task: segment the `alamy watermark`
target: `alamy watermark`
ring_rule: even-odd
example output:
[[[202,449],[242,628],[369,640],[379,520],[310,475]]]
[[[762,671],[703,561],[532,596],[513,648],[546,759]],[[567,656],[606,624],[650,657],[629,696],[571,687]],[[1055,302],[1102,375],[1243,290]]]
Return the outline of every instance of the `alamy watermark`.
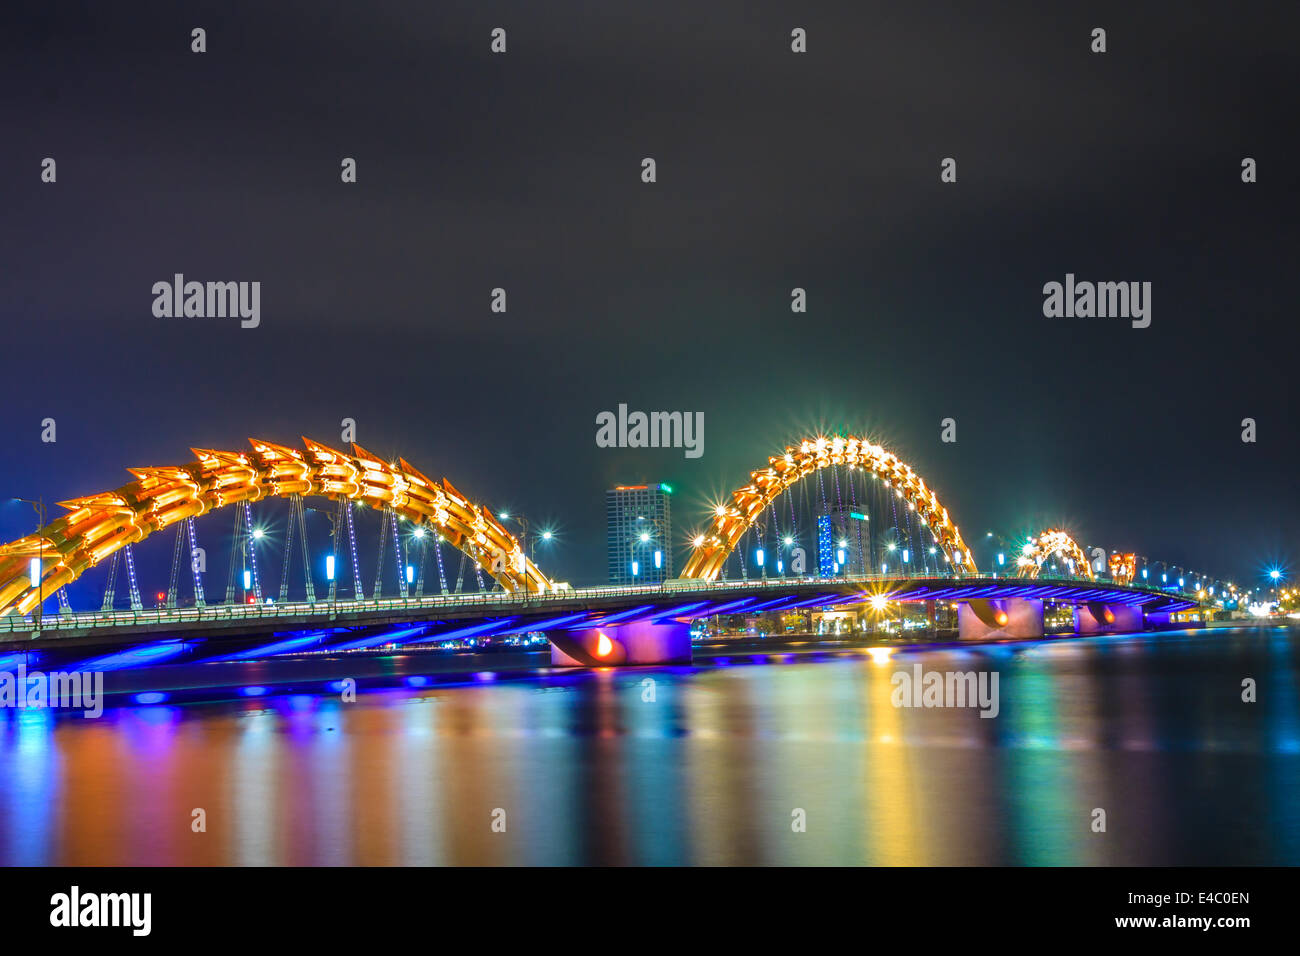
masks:
[[[151,932],[151,912],[152,894],[147,892],[117,893],[82,892],[79,886],[73,885],[67,893],[57,893],[51,896],[50,925],[57,928],[93,927],[129,928],[136,937],[148,936]]]
[[[1051,280],[1043,286],[1043,315],[1050,318],[1069,317],[1127,318],[1134,328],[1147,328],[1151,322],[1151,307],[1152,285],[1151,281],[1107,282],[1076,281],[1073,273],[1067,273],[1064,284]]]
[[[51,708],[81,710],[86,718],[99,718],[103,712],[103,672],[27,672],[25,665],[20,663],[17,672],[0,671],[0,708],[33,709]]]
[[[912,671],[900,670],[891,675],[891,683],[895,685],[891,695],[891,702],[896,707],[979,707],[981,718],[995,718],[999,712],[999,673],[986,671],[948,672],[932,671],[924,672],[920,663],[915,663]]]
[[[177,273],[172,282],[160,281],[153,284],[152,292],[155,297],[152,309],[154,317],[216,318],[239,317],[242,328],[256,328],[260,323],[260,281],[241,281],[213,282],[185,281],[183,274]]]
[[[596,415],[596,446],[602,448],[684,448],[685,458],[700,458],[703,453],[704,412],[659,411],[647,413],[639,411],[628,412],[627,404],[619,404],[618,412],[602,411]]]

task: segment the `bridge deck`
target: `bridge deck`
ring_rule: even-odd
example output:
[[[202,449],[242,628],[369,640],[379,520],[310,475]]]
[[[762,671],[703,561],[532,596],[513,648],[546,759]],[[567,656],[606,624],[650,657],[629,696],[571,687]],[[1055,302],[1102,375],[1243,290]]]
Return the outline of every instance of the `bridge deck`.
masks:
[[[208,642],[236,648],[260,637],[249,649],[269,655],[306,650],[345,650],[391,642],[426,643],[472,634],[502,636],[527,632],[620,625],[656,620],[687,620],[719,614],[791,610],[802,607],[857,604],[882,596],[897,602],[951,601],[1015,597],[1073,604],[1097,601],[1171,612],[1197,606],[1195,600],[1155,589],[1073,579],[970,577],[901,578],[894,576],[866,575],[835,578],[774,578],[719,582],[674,581],[662,586],[565,589],[538,596],[497,592],[354,601],[247,605],[99,612],[46,617],[40,632],[33,632],[29,621],[0,619],[0,651],[58,650],[60,657],[110,648],[131,648],[165,641]],[[308,632],[267,644],[267,636]],[[394,627],[408,629],[394,638]]]

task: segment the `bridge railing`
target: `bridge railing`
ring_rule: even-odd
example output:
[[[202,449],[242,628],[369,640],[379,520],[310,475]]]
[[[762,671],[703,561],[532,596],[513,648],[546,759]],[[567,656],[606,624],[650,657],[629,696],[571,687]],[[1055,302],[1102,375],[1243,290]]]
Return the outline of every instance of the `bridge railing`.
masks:
[[[912,577],[873,573],[826,577],[785,575],[711,582],[691,579],[673,579],[660,584],[636,586],[605,586],[561,589],[539,594],[498,591],[427,595],[419,597],[383,597],[364,600],[329,600],[252,604],[213,604],[197,607],[118,610],[43,615],[40,633],[89,629],[230,622],[318,619],[323,625],[344,616],[451,608],[500,607],[503,613],[577,601],[620,597],[685,596],[767,588],[867,585],[923,580],[977,581],[1000,577],[996,574],[972,575],[950,572]],[[1095,585],[1154,594],[1179,593],[1150,586],[1041,576],[1026,584]],[[33,632],[31,618],[0,617],[0,634]]]

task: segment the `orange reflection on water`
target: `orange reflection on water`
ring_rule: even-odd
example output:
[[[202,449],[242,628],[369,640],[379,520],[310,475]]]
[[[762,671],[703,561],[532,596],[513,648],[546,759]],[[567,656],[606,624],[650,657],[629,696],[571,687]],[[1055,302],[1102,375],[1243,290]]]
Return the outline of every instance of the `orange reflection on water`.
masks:
[[[1300,735],[1288,637],[1248,636],[1236,652],[1277,694],[1253,711],[1222,691],[1221,635],[1165,646],[1158,640],[992,649],[745,657],[725,667],[607,669],[509,679],[480,675],[460,685],[363,693],[354,704],[332,695],[277,697],[230,704],[109,709],[98,721],[40,711],[0,711],[0,865],[381,865],[654,864],[1297,863],[1292,793]],[[985,720],[972,708],[895,708],[892,675],[920,661],[926,670],[997,670],[1002,674],[1000,715]],[[1089,814],[1098,806],[1108,810],[1108,833],[1092,833]],[[196,809],[204,812],[206,832],[192,829]]]

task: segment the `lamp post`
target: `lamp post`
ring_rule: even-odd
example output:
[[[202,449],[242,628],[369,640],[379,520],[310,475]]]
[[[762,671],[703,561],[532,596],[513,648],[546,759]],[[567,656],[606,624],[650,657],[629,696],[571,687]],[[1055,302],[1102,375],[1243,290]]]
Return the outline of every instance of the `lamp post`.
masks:
[[[666,560],[668,556],[664,553],[664,529],[661,519],[652,517],[647,519],[644,515],[639,515],[636,520],[641,523],[629,544],[629,552],[634,553],[639,545],[652,545],[652,553],[656,558],[654,565],[655,571],[662,571]],[[639,563],[633,559],[638,568],[632,572],[633,578],[639,576]],[[639,530],[643,527],[653,528],[653,531]],[[662,586],[663,580],[659,584]]]
[[[529,534],[530,521],[525,515],[507,512],[503,512],[497,516],[503,520],[513,520],[520,525],[522,537],[521,544],[521,549],[525,557],[526,563],[531,560]],[[526,583],[527,575],[527,567],[525,567],[525,585],[523,589],[523,602],[526,606],[528,599],[528,588]]]
[[[330,617],[331,621],[336,616],[337,602],[336,576],[337,570],[337,556],[336,537],[338,518],[336,513],[322,509],[309,508],[305,509],[322,514],[330,521],[330,552],[326,560],[326,577],[330,591],[329,599],[332,606]],[[309,566],[304,573],[309,575],[313,573]]]
[[[751,529],[756,535],[758,544],[754,552],[755,563],[758,569],[760,580],[765,580],[767,575],[766,568],[766,550],[764,546],[766,539],[767,527],[765,521],[757,520],[752,524]]]
[[[17,497],[13,500],[27,503],[33,506],[38,516],[38,557],[36,562],[33,566],[34,573],[32,584],[37,590],[38,600],[33,609],[33,632],[40,632],[43,598],[43,550],[44,538],[41,530],[46,522],[46,513],[42,495],[37,499],[30,499]]]

